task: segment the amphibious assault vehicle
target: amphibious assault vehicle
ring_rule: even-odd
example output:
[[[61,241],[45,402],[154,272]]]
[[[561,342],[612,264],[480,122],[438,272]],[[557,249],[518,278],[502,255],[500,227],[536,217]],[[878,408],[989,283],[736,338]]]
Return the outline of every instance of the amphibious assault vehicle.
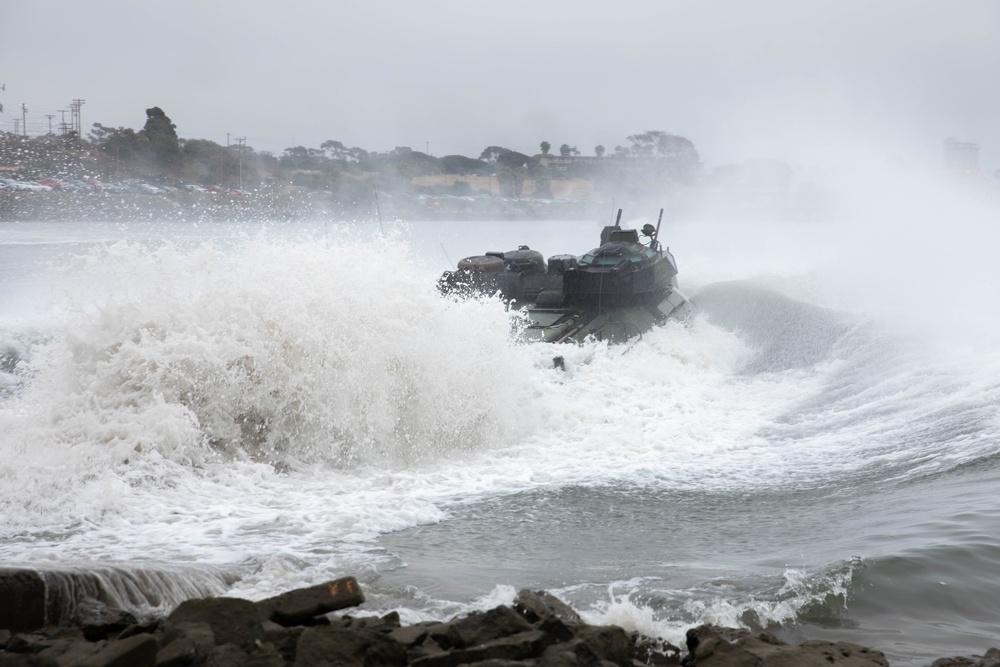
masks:
[[[556,343],[582,340],[589,337],[618,343],[637,336],[671,317],[680,317],[688,311],[689,301],[677,288],[677,266],[673,254],[658,241],[663,212],[662,208],[656,227],[648,223],[640,230],[647,243],[641,243],[639,230],[621,228],[620,223],[622,212],[619,208],[615,224],[603,228],[599,247],[579,256],[560,254],[544,260],[541,253],[524,246],[512,251],[487,253],[462,259],[455,270],[445,272],[438,281],[440,292],[449,294],[498,295],[512,307],[522,309],[527,320],[525,334],[528,339]]]

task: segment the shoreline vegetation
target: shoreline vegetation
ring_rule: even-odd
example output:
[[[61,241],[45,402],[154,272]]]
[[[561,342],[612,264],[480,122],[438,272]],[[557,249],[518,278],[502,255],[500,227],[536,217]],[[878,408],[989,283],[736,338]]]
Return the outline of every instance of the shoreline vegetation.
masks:
[[[0,570],[0,667],[28,666],[43,667],[125,667],[222,666],[455,667],[472,664],[481,667],[764,667],[795,666],[887,667],[890,663],[881,651],[848,642],[815,640],[790,645],[770,633],[703,625],[687,630],[684,648],[616,626],[587,624],[572,608],[546,591],[520,590],[513,604],[469,613],[449,620],[402,625],[397,611],[377,616],[336,612],[361,606],[366,597],[355,577],[344,577],[255,602],[226,596],[185,599],[165,616],[142,619],[91,596],[61,602],[63,607],[55,610],[44,579],[31,569]],[[992,648],[983,656],[942,658],[926,663],[934,667],[995,667],[1000,665],[1000,649]]]
[[[501,146],[488,146],[476,157],[453,155],[438,157],[402,145],[382,154],[328,139],[318,147],[293,146],[278,154],[255,150],[241,138],[229,145],[178,136],[177,127],[161,108],[147,108],[145,125],[139,130],[95,124],[85,138],[75,131],[31,137],[0,131],[0,221],[145,220],[293,220],[307,218],[367,219],[388,218],[473,220],[603,218],[616,201],[657,209],[664,206],[677,217],[704,219],[725,217],[812,220],[830,215],[832,198],[819,186],[824,176],[815,169],[795,168],[778,160],[760,159],[706,169],[692,141],[657,129],[635,134],[613,149],[595,145],[591,156],[566,143],[554,150],[548,140],[537,143],[539,152],[525,153]]]

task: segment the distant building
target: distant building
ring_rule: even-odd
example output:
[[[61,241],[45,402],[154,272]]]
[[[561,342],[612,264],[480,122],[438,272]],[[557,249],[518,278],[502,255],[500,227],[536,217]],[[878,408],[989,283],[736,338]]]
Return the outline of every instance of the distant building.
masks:
[[[623,163],[622,159],[616,157],[579,156],[569,155],[539,154],[534,156],[539,162],[541,166],[549,168],[552,172],[559,173],[563,173],[569,171],[570,167],[576,165],[618,165]]]
[[[949,136],[944,142],[943,149],[943,160],[946,171],[953,174],[964,176],[978,176],[980,172],[979,161],[979,145],[971,142],[961,142]]]

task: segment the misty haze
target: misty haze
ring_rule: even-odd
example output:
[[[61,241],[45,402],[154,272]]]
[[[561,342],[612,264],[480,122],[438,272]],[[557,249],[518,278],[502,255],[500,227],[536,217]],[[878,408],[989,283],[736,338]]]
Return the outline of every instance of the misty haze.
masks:
[[[319,3],[0,0],[0,659],[79,664],[500,664],[810,664],[875,665],[994,664],[999,643],[1000,322],[996,313],[1000,236],[1000,5],[994,2],[731,1]]]

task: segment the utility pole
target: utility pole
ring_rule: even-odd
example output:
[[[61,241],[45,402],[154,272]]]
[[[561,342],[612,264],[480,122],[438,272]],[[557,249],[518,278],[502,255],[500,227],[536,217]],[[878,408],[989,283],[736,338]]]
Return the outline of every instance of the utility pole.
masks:
[[[65,119],[65,115],[68,110],[58,110],[61,115],[61,120],[60,127],[61,135],[65,135],[68,131],[68,127]]]
[[[24,136],[27,136],[27,125],[26,121],[27,107],[25,103],[22,103],[22,124]]]
[[[75,130],[79,139],[82,135],[82,126],[81,107],[87,101],[82,99],[73,99],[71,105],[73,130]]]
[[[246,137],[239,137],[234,139],[234,141],[238,142],[239,148],[239,187],[242,191],[243,187],[243,149],[245,145]],[[228,138],[228,132],[227,134],[227,140]]]
[[[52,136],[52,119],[54,118],[54,114],[45,114],[45,116],[48,120],[48,134]]]

